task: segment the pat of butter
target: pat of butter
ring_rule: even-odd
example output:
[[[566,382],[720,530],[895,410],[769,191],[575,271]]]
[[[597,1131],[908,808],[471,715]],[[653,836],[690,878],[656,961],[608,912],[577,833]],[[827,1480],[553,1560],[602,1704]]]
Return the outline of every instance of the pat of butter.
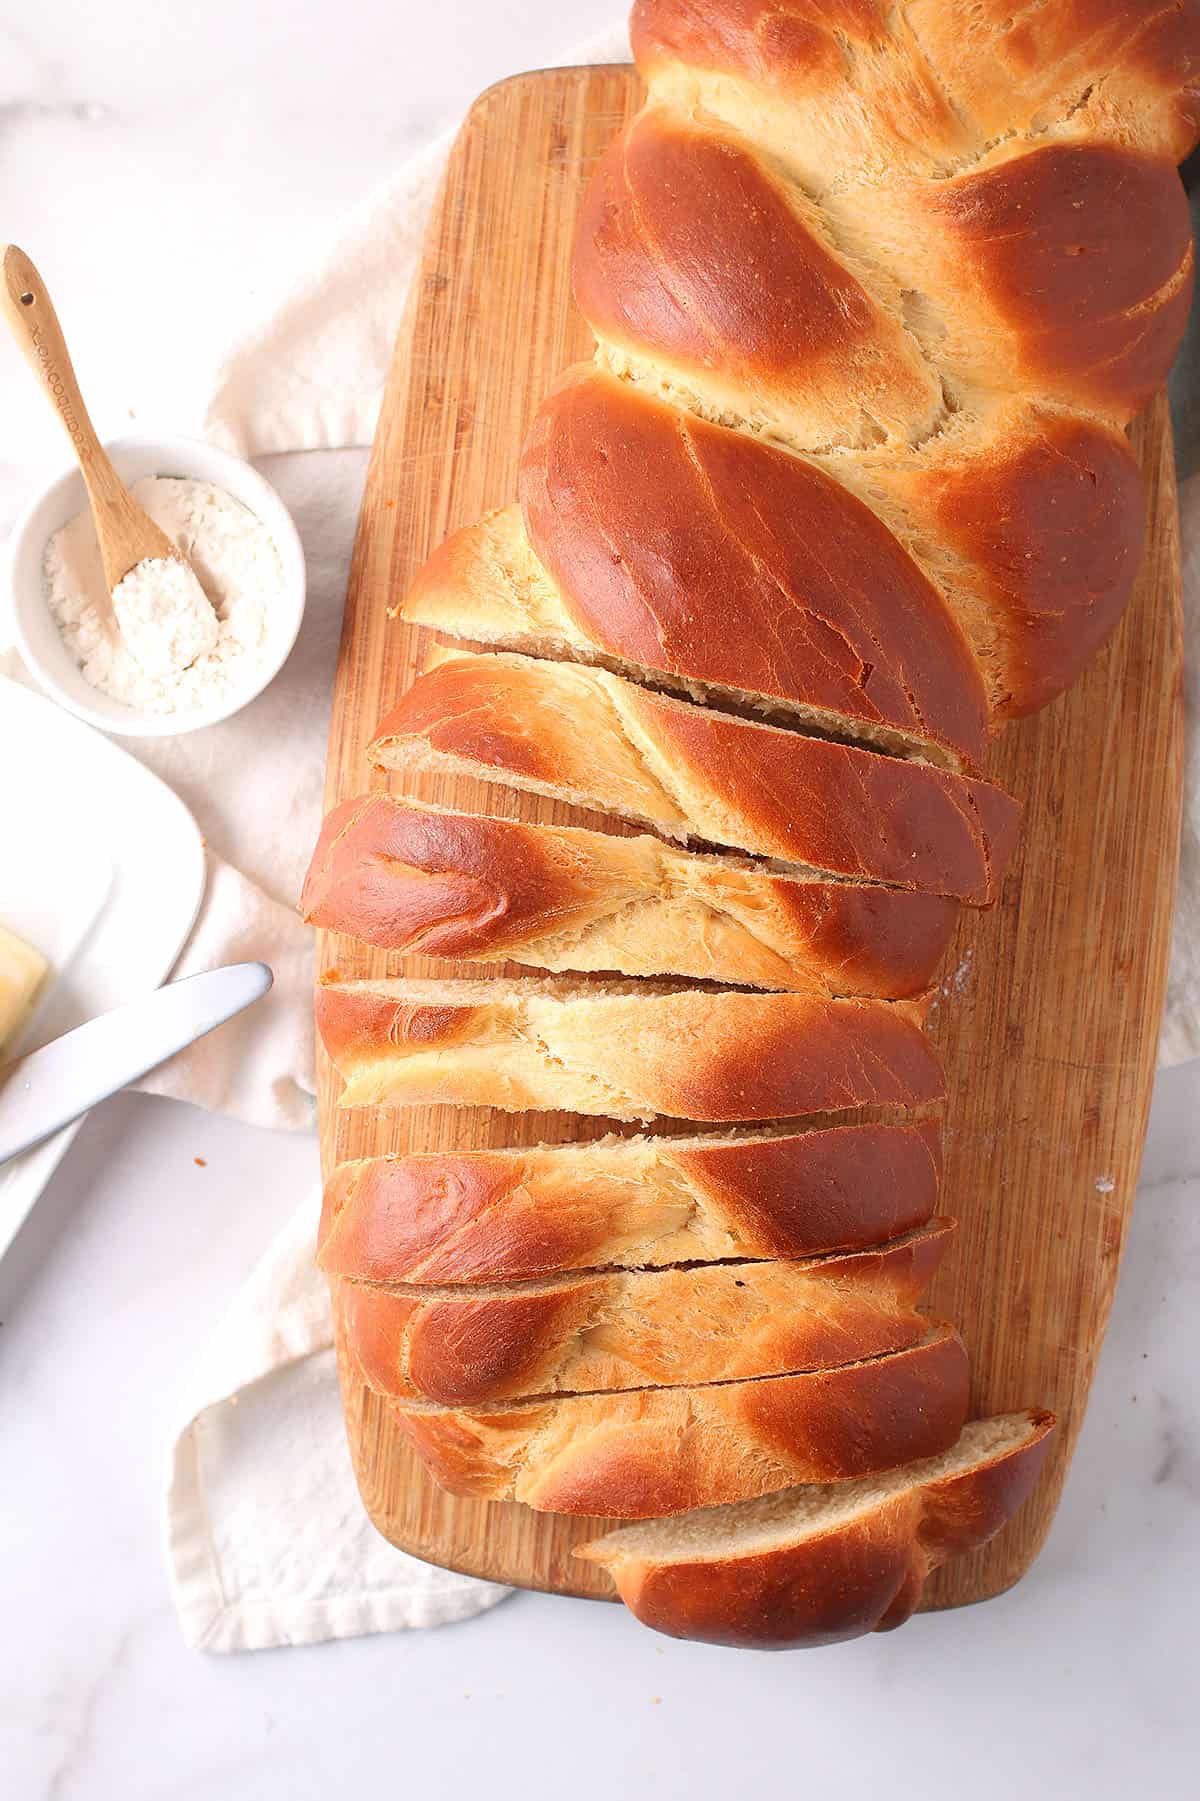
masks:
[[[47,973],[47,962],[38,951],[4,927],[0,925],[0,1048],[17,1035],[29,1018],[35,999]]]

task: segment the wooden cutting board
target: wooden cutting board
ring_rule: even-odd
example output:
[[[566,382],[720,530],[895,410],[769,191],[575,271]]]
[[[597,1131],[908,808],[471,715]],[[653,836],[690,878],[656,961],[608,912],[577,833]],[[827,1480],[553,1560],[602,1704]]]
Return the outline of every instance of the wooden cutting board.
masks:
[[[1172,449],[1165,401],[1159,398],[1133,431],[1149,494],[1148,547],[1135,599],[1119,632],[1067,698],[1009,731],[993,753],[991,772],[1026,804],[1024,843],[994,911],[963,914],[932,1026],[949,1070],[944,1207],[962,1221],[957,1251],[931,1296],[933,1310],[960,1324],[973,1357],[976,1411],[1049,1404],[1063,1420],[1053,1463],[1032,1500],[997,1542],[936,1576],[925,1604],[957,1605],[1002,1591],[1028,1567],[1048,1531],[1083,1416],[1130,1216],[1154,1072],[1176,873],[1182,773],[1180,569]],[[328,804],[381,783],[364,756],[374,725],[420,662],[419,634],[386,617],[420,562],[451,530],[514,498],[519,446],[534,407],[559,370],[590,352],[590,338],[570,299],[572,224],[588,170],[640,98],[632,69],[602,67],[529,74],[489,90],[475,105],[456,144],[397,346],[367,481],[347,600],[330,739]],[[519,1505],[452,1498],[432,1484],[380,1403],[342,1371],[350,1441],[363,1499],[378,1529],[403,1549],[445,1566],[515,1584],[581,1595],[609,1595],[608,1577],[569,1555],[597,1523],[539,1515]],[[443,1109],[336,1114],[336,1080],[324,1066],[319,1087],[324,1162],[396,1149],[530,1142],[600,1134],[606,1122]],[[556,803],[456,782],[455,803],[568,822],[581,816]],[[325,933],[320,965],[356,977],[399,972],[401,960]],[[423,957],[406,964],[413,974],[480,973]],[[427,777],[409,790],[431,800],[450,797]]]

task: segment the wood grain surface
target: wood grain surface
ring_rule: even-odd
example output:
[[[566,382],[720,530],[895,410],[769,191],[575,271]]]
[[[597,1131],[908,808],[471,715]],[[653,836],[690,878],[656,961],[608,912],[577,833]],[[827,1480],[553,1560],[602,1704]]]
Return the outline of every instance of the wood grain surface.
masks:
[[[963,914],[932,1025],[950,1078],[943,1208],[961,1219],[958,1249],[932,1292],[932,1310],[959,1323],[972,1354],[977,1412],[1044,1403],[1063,1419],[1053,1464],[1031,1502],[994,1544],[938,1574],[925,1605],[953,1606],[1001,1592],[1027,1569],[1047,1533],[1080,1427],[1127,1231],[1151,1092],[1175,885],[1182,774],[1180,571],[1172,451],[1165,401],[1159,398],[1133,430],[1151,509],[1148,548],[1135,599],[1118,633],[1067,698],[1008,732],[992,753],[991,772],[1026,804],[1024,841],[995,910]],[[457,141],[397,347],[365,491],[346,607],[329,749],[328,803],[383,783],[364,755],[375,723],[421,662],[421,635],[386,616],[420,562],[451,530],[514,498],[519,447],[534,406],[559,370],[590,351],[590,338],[570,299],[569,252],[575,211],[590,167],[639,100],[633,70],[601,67],[530,74],[494,87],[477,102]],[[569,1555],[596,1523],[537,1514],[519,1505],[454,1498],[434,1486],[377,1399],[343,1375],[349,1437],[364,1503],[379,1530],[404,1549],[442,1565],[511,1583],[581,1595],[610,1595],[608,1576]],[[602,1134],[607,1121],[445,1109],[337,1114],[336,1079],[325,1065],[319,1079],[325,1168],[340,1158],[400,1149],[551,1141]],[[446,961],[398,958],[325,933],[319,966],[353,976],[457,973]],[[520,817],[595,823],[559,803],[456,779],[453,802]],[[433,801],[450,796],[428,776],[393,784]]]

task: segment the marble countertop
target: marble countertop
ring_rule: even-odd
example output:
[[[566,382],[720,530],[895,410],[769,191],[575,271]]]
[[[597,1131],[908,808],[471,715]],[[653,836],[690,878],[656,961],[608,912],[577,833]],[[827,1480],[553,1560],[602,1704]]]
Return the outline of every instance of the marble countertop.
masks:
[[[755,1791],[951,1797],[1193,1795],[1198,1754],[1194,1598],[1200,1585],[1200,1062],[1159,1077],[1134,1228],[1087,1422],[1059,1515],[1042,1559],[1019,1589],[983,1608],[916,1620],[899,1634],[801,1657],[755,1658],[655,1639],[618,1609],[522,1594],[461,1627],[233,1658],[203,1658],[184,1649],[170,1608],[157,1538],[163,1459],[189,1371],[237,1283],[317,1174],[313,1140],[252,1130],[178,1104],[121,1096],[89,1119],[0,1274],[0,1792],[7,1801],[311,1798],[405,1788],[430,1796],[710,1798]],[[59,0],[0,23],[0,190],[5,234],[32,250],[58,293],[103,431],[177,425],[161,402],[212,362],[233,329],[378,178],[499,75],[535,64],[612,21],[613,0],[446,0],[441,6],[214,0],[199,8]],[[43,467],[61,460],[56,427],[5,345],[0,348],[0,534]]]

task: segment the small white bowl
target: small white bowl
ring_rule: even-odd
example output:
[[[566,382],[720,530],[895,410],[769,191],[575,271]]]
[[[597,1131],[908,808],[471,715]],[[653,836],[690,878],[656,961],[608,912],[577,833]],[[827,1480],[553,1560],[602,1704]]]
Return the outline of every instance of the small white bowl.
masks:
[[[105,447],[126,485],[146,476],[172,476],[211,482],[243,503],[268,528],[283,567],[283,589],[268,611],[264,657],[244,690],[207,708],[165,714],[136,710],[89,684],[61,639],[45,597],[43,558],[48,539],[89,503],[77,465],[58,477],[24,512],[9,540],[7,569],[15,641],[28,668],[48,694],[84,721],[105,731],[127,736],[163,737],[183,734],[228,718],[261,693],[282,667],[297,637],[305,605],[305,562],[299,536],[287,508],[267,481],[239,457],[197,440],[181,437],[136,437],[111,441]]]

